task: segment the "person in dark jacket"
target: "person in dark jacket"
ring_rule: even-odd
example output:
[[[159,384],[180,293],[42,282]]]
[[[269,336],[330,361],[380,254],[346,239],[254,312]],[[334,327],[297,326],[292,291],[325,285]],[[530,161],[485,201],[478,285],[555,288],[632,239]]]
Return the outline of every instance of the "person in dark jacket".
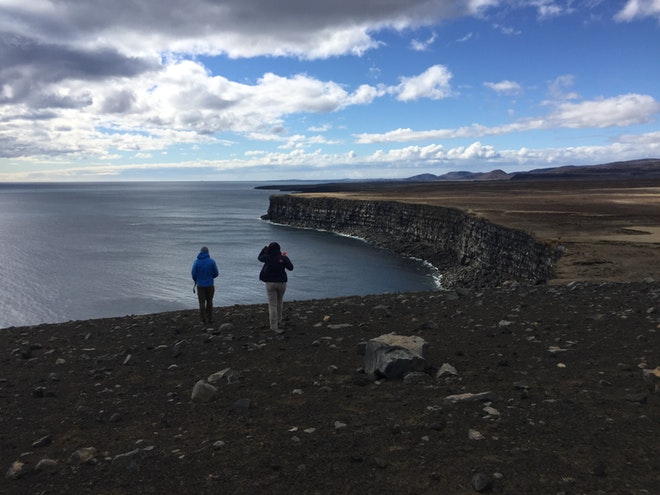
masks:
[[[204,245],[193,264],[191,274],[194,281],[197,292],[201,322],[204,323],[213,323],[213,301],[215,289],[214,286],[214,280],[219,274],[218,268],[215,261],[210,257],[208,248]]]
[[[280,245],[276,242],[272,242],[263,248],[258,256],[260,262],[264,263],[259,276],[260,280],[266,283],[266,289],[268,304],[270,329],[277,333],[282,333],[283,331],[280,327],[283,315],[283,297],[285,292],[288,279],[286,270],[293,270],[293,265],[286,253],[281,252]]]

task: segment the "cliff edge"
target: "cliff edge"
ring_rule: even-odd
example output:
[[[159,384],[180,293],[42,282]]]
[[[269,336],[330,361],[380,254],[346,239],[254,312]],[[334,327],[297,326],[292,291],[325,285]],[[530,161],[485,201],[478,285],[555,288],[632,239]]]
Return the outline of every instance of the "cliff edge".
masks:
[[[547,282],[552,277],[555,264],[561,253],[556,247],[539,241],[526,232],[498,225],[455,208],[391,201],[358,200],[290,195],[272,195],[267,214],[263,218],[272,222],[296,227],[330,231],[361,238],[377,246],[427,261],[442,272],[442,284],[446,287],[497,287],[507,280],[535,285]]]

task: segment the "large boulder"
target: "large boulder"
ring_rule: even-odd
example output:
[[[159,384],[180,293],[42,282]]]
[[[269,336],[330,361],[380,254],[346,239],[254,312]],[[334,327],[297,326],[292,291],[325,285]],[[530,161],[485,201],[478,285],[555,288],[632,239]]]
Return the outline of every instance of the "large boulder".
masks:
[[[408,373],[416,371],[422,371],[427,367],[426,357],[428,345],[425,340],[417,336],[402,336],[392,333],[382,335],[368,341],[365,348],[365,372],[389,379],[401,379]]]

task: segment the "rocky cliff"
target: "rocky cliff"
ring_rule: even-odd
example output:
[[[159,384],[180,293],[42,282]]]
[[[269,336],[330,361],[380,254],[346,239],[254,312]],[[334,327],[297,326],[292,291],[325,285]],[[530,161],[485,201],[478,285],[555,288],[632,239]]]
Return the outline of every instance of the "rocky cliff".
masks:
[[[558,250],[535,239],[525,232],[504,227],[469,214],[459,209],[391,201],[364,201],[339,199],[328,197],[307,197],[292,195],[272,195],[266,219],[278,223],[297,227],[331,231],[336,233],[360,237],[373,244],[405,255],[423,259],[439,269],[443,275],[442,284],[446,287],[495,287],[508,280],[529,284],[545,283],[552,275],[555,262],[559,256]]]

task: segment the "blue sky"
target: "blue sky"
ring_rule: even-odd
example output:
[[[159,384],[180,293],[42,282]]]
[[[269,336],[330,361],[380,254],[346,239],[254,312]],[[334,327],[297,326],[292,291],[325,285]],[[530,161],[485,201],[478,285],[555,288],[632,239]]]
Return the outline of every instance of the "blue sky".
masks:
[[[0,0],[0,181],[207,180],[250,180],[402,178],[419,174],[502,169],[508,172],[565,165],[586,165],[660,156],[660,0],[425,0],[337,0],[330,2],[303,0],[155,0],[96,2],[89,0]]]

